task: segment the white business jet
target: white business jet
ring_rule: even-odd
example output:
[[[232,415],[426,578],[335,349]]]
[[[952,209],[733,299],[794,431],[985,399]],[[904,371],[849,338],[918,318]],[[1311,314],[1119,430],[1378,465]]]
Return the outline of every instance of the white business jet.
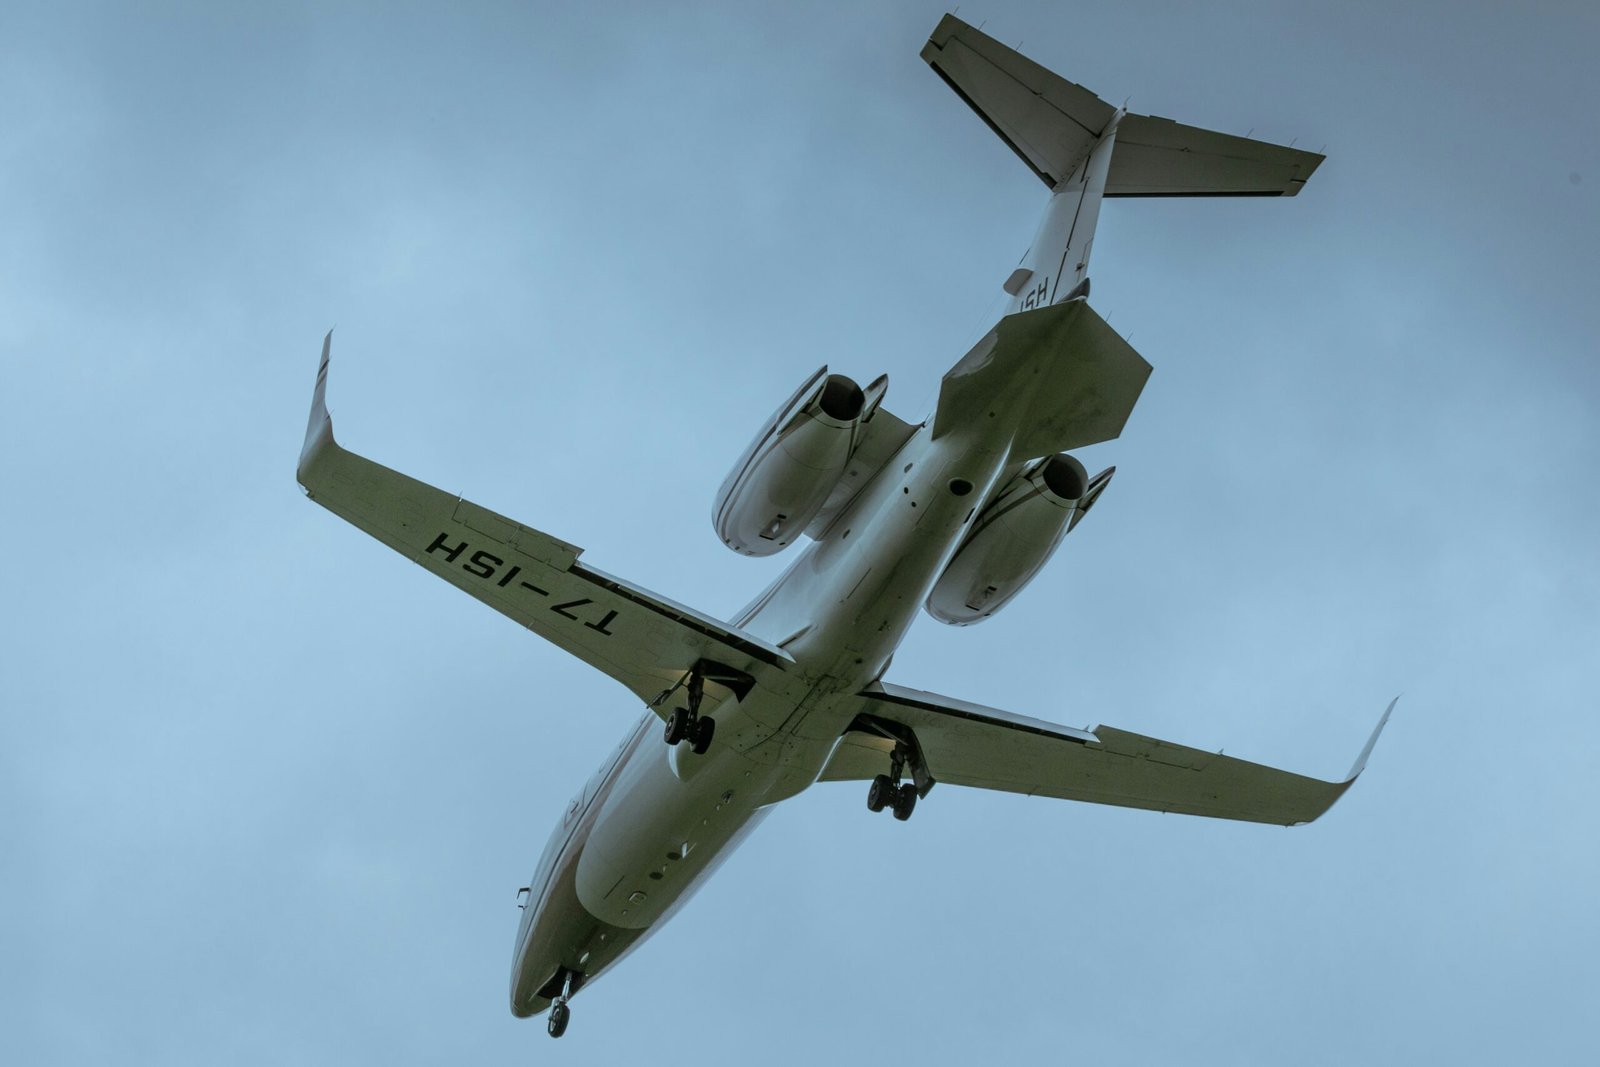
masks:
[[[1009,311],[943,378],[933,415],[913,425],[884,409],[885,377],[863,386],[824,367],[811,374],[765,423],[722,485],[712,512],[717,537],[742,555],[768,556],[810,539],[791,567],[734,619],[723,622],[587,565],[577,547],[342,449],[324,404],[330,345],[325,339],[297,478],[313,500],[511,619],[623,683],[645,711],[562,814],[522,899],[511,977],[511,1011],[521,1018],[549,1010],[548,1033],[560,1037],[570,1021],[569,999],[662,925],[774,805],[823,780],[868,782],[867,808],[905,820],[938,783],[1271,824],[1302,825],[1321,816],[1360,774],[1388,712],[1346,779],[1332,783],[1104,726],[1084,731],[890,683],[882,676],[920,608],[947,625],[970,625],[992,616],[1020,592],[1107,490],[1114,469],[1091,476],[1069,451],[1118,437],[1152,369],[1087,303],[1089,251],[1103,197],[1297,194],[1322,156],[1125,112],[946,15],[921,55],[1049,187],[1050,198],[1034,243],[1004,284]]]

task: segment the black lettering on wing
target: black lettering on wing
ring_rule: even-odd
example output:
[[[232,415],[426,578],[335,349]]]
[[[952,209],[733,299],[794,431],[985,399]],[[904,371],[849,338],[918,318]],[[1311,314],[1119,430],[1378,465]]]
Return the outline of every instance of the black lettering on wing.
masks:
[[[575,621],[580,621],[578,616],[569,613],[568,609],[591,604],[592,600],[586,598],[551,606],[550,610],[568,619]]]
[[[448,532],[441,532],[433,541],[427,549],[427,553],[431,554],[443,548],[445,555],[446,562],[454,562],[459,555],[469,546],[464,541],[452,548],[445,543],[449,535]]]
[[[571,610],[594,604],[590,598],[583,598],[549,606],[550,610],[568,620],[581,622],[583,626],[606,636],[614,636],[609,628],[619,613],[609,609],[598,622],[584,620]],[[461,565],[464,570],[481,579],[492,579],[505,565],[505,560],[485,550],[477,550]],[[426,549],[426,554],[442,553],[446,562],[455,562],[470,546],[465,540],[453,545],[448,543],[450,534],[442,531]],[[521,565],[511,565],[495,584],[499,588],[507,588],[522,572]],[[517,581],[517,585],[541,597],[550,597],[548,591],[524,580]]]

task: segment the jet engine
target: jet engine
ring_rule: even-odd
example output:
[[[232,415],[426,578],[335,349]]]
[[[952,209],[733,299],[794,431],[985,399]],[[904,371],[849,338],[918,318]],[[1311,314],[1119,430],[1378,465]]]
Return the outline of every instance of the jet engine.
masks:
[[[771,556],[791,544],[820,511],[844,473],[851,456],[866,403],[864,391],[846,375],[829,374],[826,365],[810,377],[771,417],[725,479],[716,499],[712,520],[719,538],[734,551],[751,556]]]
[[[924,608],[935,618],[950,625],[970,625],[993,615],[1028,584],[1068,533],[1099,498],[1116,470],[1112,467],[1089,479],[1081,462],[1066,454],[1057,454],[1030,464],[984,505],[973,526],[930,593]]]

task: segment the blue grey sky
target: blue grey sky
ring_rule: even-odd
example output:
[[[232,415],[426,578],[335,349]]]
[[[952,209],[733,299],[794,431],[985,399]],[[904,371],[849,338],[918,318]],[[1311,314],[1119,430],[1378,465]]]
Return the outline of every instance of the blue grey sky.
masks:
[[[304,500],[293,478],[322,332],[337,324],[329,402],[347,446],[584,547],[586,562],[718,615],[732,614],[785,563],[732,556],[710,532],[711,495],[759,422],[820,362],[864,381],[888,371],[892,411],[925,415],[942,372],[994,321],[1003,280],[1030,239],[1046,190],[917,58],[941,4],[767,5],[10,4],[0,7],[0,430],[4,627],[0,668],[0,1020],[10,1063],[796,1063],[1588,1063],[1600,944],[1596,755],[1600,748],[1599,406],[1600,148],[1594,135],[1600,14],[1592,4],[964,4],[960,16],[1109,100],[1198,125],[1326,150],[1328,159],[1298,199],[1111,202],[1100,217],[1093,301],[1157,368],[1124,437],[1082,457],[1120,472],[1104,502],[1018,602],[975,629],[916,625],[889,679],[1080,726],[1101,722],[1331,778],[1342,775],[1389,698],[1405,694],[1365,778],[1322,822],[1294,831],[941,788],[903,825],[867,813],[857,786],[822,786],[781,807],[678,918],[574,1004],[573,1030],[557,1045],[506,1008],[516,901],[554,819],[638,711],[629,694]]]

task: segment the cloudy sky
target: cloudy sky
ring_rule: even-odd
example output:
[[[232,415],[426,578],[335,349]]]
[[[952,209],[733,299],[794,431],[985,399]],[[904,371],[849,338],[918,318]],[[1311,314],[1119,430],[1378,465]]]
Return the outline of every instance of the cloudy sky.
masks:
[[[506,1009],[515,901],[564,802],[638,713],[629,694],[305,501],[293,479],[322,332],[337,324],[330,403],[349,447],[585,547],[587,562],[715,614],[732,614],[784,564],[732,556],[710,532],[711,495],[759,422],[819,363],[864,380],[890,373],[889,408],[912,419],[929,411],[940,373],[994,322],[1003,280],[1030,238],[1045,189],[917,58],[939,4],[767,5],[310,4],[19,3],[0,7],[0,493],[0,603],[0,1019],[13,1063],[752,1062],[1270,1063],[1587,1061],[1599,946],[1600,565],[1600,363],[1600,150],[1594,136],[1600,18],[1592,4],[1180,4],[966,3],[960,16],[1111,101],[1203,126],[1326,150],[1329,159],[1298,199],[1109,203],[1094,251],[1094,303],[1157,368],[1124,437],[1082,457],[1120,470],[1112,491],[1027,593],[993,621],[965,631],[918,623],[889,679],[1081,726],[1101,722],[1331,778],[1342,775],[1389,698],[1405,693],[1365,778],[1321,823],[1294,831],[942,789],[905,825],[866,813],[862,788],[825,785],[783,806],[669,927],[575,1002],[572,1030],[558,1046]]]

